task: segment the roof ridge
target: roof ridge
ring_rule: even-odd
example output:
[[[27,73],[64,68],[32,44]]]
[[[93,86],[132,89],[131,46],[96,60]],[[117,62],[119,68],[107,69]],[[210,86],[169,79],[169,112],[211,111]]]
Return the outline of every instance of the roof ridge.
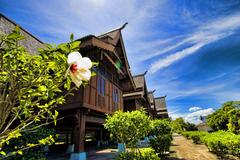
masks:
[[[157,90],[155,89],[151,91],[148,91],[148,93],[153,93]]]
[[[114,29],[101,34],[96,37],[100,37],[108,34],[115,31],[124,29],[128,23],[129,22],[125,22],[122,26]]]
[[[148,71],[146,70],[145,72],[140,74],[134,75],[133,76],[133,77],[144,76],[146,75]]]
[[[156,97],[153,99],[159,99],[166,98],[166,94],[165,96]]]

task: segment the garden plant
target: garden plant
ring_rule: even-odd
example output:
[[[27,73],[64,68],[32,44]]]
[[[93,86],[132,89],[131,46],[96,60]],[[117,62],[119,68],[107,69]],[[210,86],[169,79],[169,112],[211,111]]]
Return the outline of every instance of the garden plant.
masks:
[[[158,153],[158,156],[164,159],[166,151],[167,152],[169,152],[172,139],[172,135],[170,123],[168,120],[152,120],[152,128],[150,133],[152,137],[151,139],[150,137],[150,143],[151,147],[156,151],[154,152]]]
[[[23,155],[34,147],[51,144],[54,142],[54,136],[52,132],[48,132],[40,135],[38,134],[43,127],[51,123],[56,125],[58,118],[58,112],[55,108],[64,104],[66,97],[72,94],[72,91],[89,81],[91,74],[90,69],[93,65],[89,58],[82,58],[80,53],[78,52],[80,43],[80,41],[74,41],[73,35],[70,36],[70,42],[61,44],[57,46],[55,45],[44,44],[44,47],[38,50],[38,54],[29,53],[27,49],[24,46],[20,45],[20,41],[25,38],[21,33],[20,27],[16,27],[9,35],[0,35],[0,156],[5,158],[18,155]],[[31,141],[27,141],[26,137],[29,134],[36,135],[37,139]],[[72,81],[76,85],[71,85]],[[18,144],[14,145],[17,140]]]

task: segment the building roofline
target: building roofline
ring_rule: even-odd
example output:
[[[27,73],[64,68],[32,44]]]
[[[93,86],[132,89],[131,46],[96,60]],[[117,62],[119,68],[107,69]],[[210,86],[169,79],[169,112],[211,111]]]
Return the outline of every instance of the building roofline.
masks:
[[[45,43],[38,38],[25,29],[19,25],[17,23],[6,16],[4,14],[0,13],[0,17],[2,17],[6,19],[10,22],[16,26],[19,26],[20,29],[25,32],[38,41],[43,44]]]
[[[146,70],[145,72],[140,74],[134,75],[133,76],[133,77],[137,77],[144,76],[146,75],[148,71]]]
[[[148,91],[148,93],[153,93],[157,90],[155,89],[151,91]]]
[[[121,30],[125,28],[128,23],[129,22],[125,22],[122,26],[112,30],[110,30],[97,36],[98,37],[102,37],[107,34],[108,34],[117,30]]]
[[[166,98],[166,94],[165,96],[156,97],[153,99],[161,99]]]

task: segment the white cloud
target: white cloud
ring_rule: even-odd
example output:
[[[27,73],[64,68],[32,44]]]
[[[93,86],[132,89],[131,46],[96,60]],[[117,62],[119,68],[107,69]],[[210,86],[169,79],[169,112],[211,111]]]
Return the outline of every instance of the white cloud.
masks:
[[[180,107],[177,106],[173,107],[175,106],[170,106],[172,107],[168,109],[169,118],[170,116],[172,120],[176,120],[175,119],[180,117],[184,117],[188,114],[186,113],[180,113],[180,110],[178,108]]]
[[[185,121],[188,122],[192,123],[197,124],[201,123],[200,116],[207,116],[215,111],[214,110],[213,108],[207,108],[209,109],[204,109],[200,110],[187,114],[184,118]]]
[[[172,63],[181,59],[191,54],[192,54],[198,50],[203,46],[206,44],[203,43],[199,43],[201,44],[197,44],[191,47],[184,49],[181,51],[177,52],[174,54],[170,55],[163,59],[161,59],[157,61],[152,64],[149,71],[151,72],[149,73],[154,73],[158,71],[160,69],[167,67],[172,64]]]
[[[200,120],[200,116],[208,116],[208,115],[213,113],[214,111],[214,109],[213,108],[201,109],[200,107],[196,107],[200,109],[199,110],[189,113],[184,113],[180,112],[180,110],[175,108],[178,108],[180,108],[175,106],[173,111],[169,111],[169,115],[174,121],[177,117],[178,118],[182,117],[186,123],[187,122],[197,124],[201,123],[202,121]]]
[[[124,30],[124,35],[128,39],[134,38],[135,40],[141,36],[147,34],[147,25],[156,15],[156,10],[161,8],[165,1],[160,2],[156,0],[143,2],[142,1],[141,6],[138,1],[130,1],[126,0],[118,1],[94,0],[85,1],[81,0],[74,0],[64,1],[60,0],[58,1],[53,1],[50,3],[34,1],[29,6],[33,13],[37,15],[41,15],[41,20],[47,23],[31,24],[35,26],[36,30],[40,30],[41,32],[56,35],[63,40],[67,39],[70,33],[74,32],[73,33],[79,37],[84,36],[88,34],[93,34],[97,35],[120,26],[124,24],[125,22],[129,22],[126,33]]]
[[[200,110],[202,108],[198,107],[193,107],[189,108],[190,113],[191,112],[194,112]]]
[[[157,51],[150,54],[147,54],[141,57],[140,60],[143,61],[144,61],[156,56],[161,55],[167,52],[177,48],[178,47],[186,43],[188,40],[184,40],[182,41],[177,43],[173,45],[170,45],[162,49]],[[163,44],[157,44],[159,45],[163,45]],[[173,40],[175,39],[171,39],[171,41]],[[164,46],[165,45],[167,44],[164,44]]]
[[[214,21],[207,23],[208,22],[203,22],[203,24],[197,28],[195,32],[187,37],[187,38],[183,39],[180,42],[162,49],[162,50],[156,53],[150,55],[145,58],[145,60],[165,53],[178,48],[183,47],[183,45],[188,44],[192,44],[192,46],[184,49],[175,53],[170,54],[170,55],[160,59],[154,62],[150,65],[150,73],[154,73],[161,69],[167,67],[175,62],[180,60],[187,56],[192,54],[199,50],[201,48],[211,43],[215,42],[228,36],[233,34],[236,30],[240,28],[240,13],[232,15],[225,17],[223,17]]]

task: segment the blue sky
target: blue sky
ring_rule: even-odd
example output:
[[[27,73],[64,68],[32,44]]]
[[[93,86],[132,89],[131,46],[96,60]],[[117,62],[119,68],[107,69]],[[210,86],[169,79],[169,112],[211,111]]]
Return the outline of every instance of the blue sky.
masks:
[[[120,26],[126,22],[129,23],[123,32],[123,36],[128,57],[133,74],[138,74],[148,70],[147,78],[148,90],[156,89],[155,96],[167,95],[167,104],[170,115],[174,118],[182,116],[188,121],[197,123],[199,115],[206,115],[212,112],[220,106],[225,101],[240,99],[240,0],[167,0],[154,0],[138,1],[120,0],[122,1],[92,0],[85,1],[77,0],[20,0],[16,1],[10,0],[6,1],[0,0],[0,12],[4,14],[45,42],[52,43],[60,43],[68,40],[70,33],[74,33],[76,38],[91,34],[97,35]]]

